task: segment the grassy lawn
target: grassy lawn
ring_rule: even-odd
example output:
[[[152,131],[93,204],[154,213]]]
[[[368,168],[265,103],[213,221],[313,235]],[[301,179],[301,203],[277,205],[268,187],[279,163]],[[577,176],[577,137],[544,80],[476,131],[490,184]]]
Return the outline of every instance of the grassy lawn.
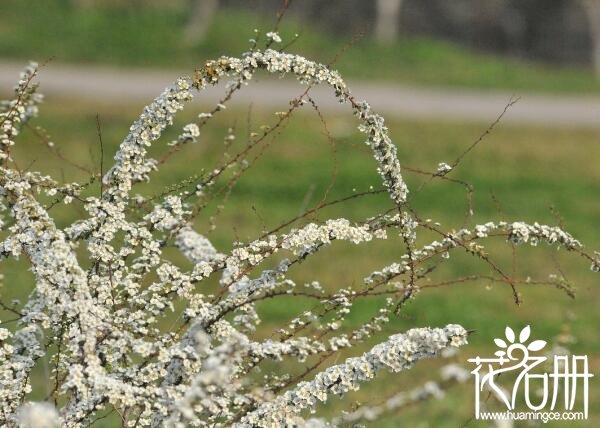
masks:
[[[67,0],[3,0],[0,4],[0,57],[43,61],[51,57],[57,62],[95,63],[127,66],[190,69],[202,64],[205,60],[224,54],[238,54],[248,48],[248,39],[254,37],[252,30],[257,27],[263,34],[271,28],[275,13],[270,16],[257,16],[233,10],[225,10],[218,14],[205,40],[192,47],[182,42],[182,30],[185,19],[184,11],[177,8],[145,6],[144,8],[105,6],[97,10],[73,9]],[[334,38],[309,27],[295,23],[289,17],[284,20],[281,31],[285,43],[293,39],[294,34],[299,33],[300,37],[290,50],[327,63],[343,52],[334,65],[348,77],[367,79],[384,79],[389,81],[414,84],[528,91],[571,92],[584,94],[600,92],[600,83],[589,70],[553,67],[476,53],[452,44],[431,40],[407,38],[386,46],[378,45],[366,35],[346,50],[352,37]]]
[[[555,224],[559,221],[550,206],[563,218],[567,229],[593,249],[600,247],[600,229],[596,226],[600,213],[600,199],[594,197],[600,182],[598,131],[549,130],[501,125],[451,174],[475,186],[474,217],[468,224],[494,219],[536,221]],[[352,117],[326,116],[327,129],[333,138],[329,141],[317,116],[308,107],[299,113],[245,174],[231,194],[208,236],[219,249],[226,250],[233,239],[249,240],[319,201],[334,178],[327,200],[380,186],[375,166]],[[425,290],[389,325],[386,334],[417,326],[460,323],[476,332],[458,360],[492,352],[492,338],[501,336],[507,324],[518,330],[531,323],[534,337],[549,341],[567,327],[577,340],[570,348],[576,353],[589,355],[594,374],[600,374],[600,340],[597,329],[600,323],[598,277],[591,273],[587,262],[564,252],[542,247],[517,249],[521,255],[517,270],[538,279],[556,270],[557,259],[567,277],[578,289],[574,301],[559,290],[536,286],[522,287],[524,305],[516,307],[508,287],[480,282],[453,287]],[[102,107],[50,100],[42,109],[42,115],[35,123],[45,127],[60,151],[70,159],[96,170],[99,166],[99,148],[96,127],[96,112],[100,116],[106,166],[138,111],[126,106]],[[450,162],[464,151],[488,125],[393,121],[389,124],[402,164],[432,172],[440,161]],[[404,248],[397,239],[366,245],[335,244],[318,257],[307,260],[290,273],[298,284],[318,278],[328,289],[358,284],[367,273],[399,258]],[[147,184],[139,186],[139,193],[154,194],[167,185],[211,167],[221,156],[227,127],[234,127],[240,148],[248,131],[246,111],[229,111],[202,130],[201,141],[177,153]],[[427,403],[387,420],[390,427],[402,422],[410,426],[462,426],[473,413],[472,383],[456,388],[446,400]],[[440,221],[445,229],[462,226],[467,201],[463,187],[435,181],[411,193],[411,203],[422,217]],[[54,174],[68,181],[85,177],[80,171],[53,157],[31,132],[24,131],[14,155],[19,165]],[[383,377],[353,397],[363,402],[381,402],[382,391],[392,391],[419,384],[432,377],[440,362],[425,362],[412,373]],[[342,216],[359,220],[390,206],[386,196],[370,196],[322,211],[315,220]],[[2,300],[25,296],[31,287],[31,275],[20,262],[6,267]],[[457,252],[433,278],[448,279],[472,273],[488,273],[487,267]],[[304,302],[288,299],[261,304],[260,310],[265,314],[264,335],[278,323],[290,319],[290,307],[301,308]],[[504,242],[490,241],[488,248],[499,264],[510,270],[511,250]],[[568,423],[564,426],[598,426],[600,410],[597,405],[599,391],[597,377],[592,382],[589,425]],[[180,128],[199,112],[183,113],[175,126],[152,151],[158,157]],[[52,208],[60,226],[68,224],[83,210],[77,205]],[[371,316],[376,307],[368,301],[354,308],[349,321],[354,324]],[[275,117],[255,109],[251,122],[252,129],[274,121]],[[217,206],[210,206],[197,221],[198,231],[206,231]],[[407,173],[410,189],[418,189],[424,181],[420,176]],[[328,404],[330,410],[340,406],[336,398]],[[431,237],[424,236],[419,240],[425,244]]]

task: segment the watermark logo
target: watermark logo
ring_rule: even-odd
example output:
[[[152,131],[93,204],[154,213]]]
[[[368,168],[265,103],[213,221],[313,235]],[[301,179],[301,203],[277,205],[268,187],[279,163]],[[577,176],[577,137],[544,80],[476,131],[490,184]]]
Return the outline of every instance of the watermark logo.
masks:
[[[495,358],[482,358],[478,357],[467,360],[477,366],[471,373],[475,375],[475,389],[476,419],[540,420],[544,422],[551,420],[565,420],[588,419],[588,403],[589,379],[594,376],[589,371],[587,356],[568,355],[554,355],[551,362],[547,356],[536,355],[546,347],[546,340],[530,340],[531,330],[528,325],[519,333],[518,340],[513,330],[507,326],[505,330],[505,339],[495,338],[494,342],[499,349],[494,354]],[[483,391],[489,391],[495,395],[499,402],[506,406],[506,412],[484,412],[481,407]],[[511,380],[516,375],[513,384],[502,386],[498,383],[500,375],[504,381],[507,373],[512,373]],[[528,411],[516,411],[517,401],[523,399]],[[576,401],[577,396],[581,399]]]

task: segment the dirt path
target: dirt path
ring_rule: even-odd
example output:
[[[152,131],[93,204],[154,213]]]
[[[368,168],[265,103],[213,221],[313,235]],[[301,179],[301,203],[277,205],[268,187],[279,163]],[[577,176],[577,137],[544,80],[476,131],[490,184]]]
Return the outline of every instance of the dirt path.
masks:
[[[513,94],[522,98],[504,117],[503,122],[530,124],[545,126],[600,128],[600,97],[495,92],[452,89],[422,88],[384,83],[369,83],[356,81],[348,83],[354,94],[369,101],[376,110],[388,116],[407,118],[487,122],[493,121],[504,108]],[[80,66],[70,66],[51,63],[42,70],[40,76],[42,91],[49,99],[72,98],[93,102],[144,105],[179,75],[179,71],[156,71]],[[250,103],[280,110],[286,107],[289,100],[302,92],[302,88],[291,79],[281,80],[264,77],[258,83],[244,88],[232,101],[231,105],[246,105]],[[5,94],[14,86],[23,63],[9,62],[0,62],[0,93]],[[336,111],[348,108],[336,102],[326,86],[312,89],[311,93],[322,109]],[[200,103],[215,101],[222,93],[222,88],[212,88],[197,98]]]

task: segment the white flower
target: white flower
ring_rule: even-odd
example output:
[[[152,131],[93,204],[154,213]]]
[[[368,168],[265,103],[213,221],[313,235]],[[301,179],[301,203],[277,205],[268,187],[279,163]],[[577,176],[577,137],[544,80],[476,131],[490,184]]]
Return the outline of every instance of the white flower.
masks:
[[[453,169],[451,166],[444,162],[442,162],[438,164],[437,172],[440,174],[445,174],[449,172]]]
[[[271,40],[277,43],[281,43],[282,41],[282,40],[278,33],[274,32],[268,32],[267,34],[266,32],[266,37],[270,40]]]

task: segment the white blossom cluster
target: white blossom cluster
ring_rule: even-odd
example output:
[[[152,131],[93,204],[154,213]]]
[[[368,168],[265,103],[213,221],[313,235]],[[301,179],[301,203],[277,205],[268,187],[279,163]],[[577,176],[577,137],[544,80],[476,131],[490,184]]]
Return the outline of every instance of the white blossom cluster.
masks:
[[[210,241],[205,237],[194,231],[191,227],[187,226],[180,229],[175,240],[175,244],[182,254],[193,263],[196,264],[203,262],[210,263],[220,258],[225,257],[223,254],[218,253]]]
[[[203,88],[209,84],[216,84],[224,76],[238,76],[245,82],[251,78],[257,69],[265,69],[270,72],[283,75],[292,74],[296,76],[300,82],[310,85],[322,83],[330,85],[334,90],[335,95],[341,103],[349,103],[354,113],[362,122],[359,128],[367,137],[366,143],[371,147],[374,157],[378,164],[378,170],[387,188],[393,201],[400,205],[404,204],[407,198],[408,190],[401,174],[401,170],[397,155],[397,150],[390,138],[382,117],[372,112],[370,105],[364,101],[356,101],[337,72],[329,69],[327,66],[308,60],[302,56],[279,52],[271,49],[263,51],[253,51],[242,58],[222,57],[217,60],[206,63],[205,67],[196,74],[194,82],[198,88]],[[277,41],[279,36],[275,33],[271,33],[270,39]]]
[[[287,392],[277,399],[264,404],[241,420],[241,426],[259,426],[263,427],[295,425],[296,415],[305,409],[314,407],[319,401],[324,402],[330,394],[342,395],[347,392],[357,390],[361,382],[371,380],[379,370],[384,369],[397,372],[411,368],[415,362],[425,358],[435,357],[443,350],[451,346],[457,347],[467,343],[467,331],[459,325],[449,325],[442,329],[413,329],[404,334],[393,335],[387,341],[376,346],[358,358],[349,358],[345,363],[331,367],[320,373],[311,381],[298,384],[295,388]]]
[[[419,263],[460,248],[483,258],[479,239],[498,234],[513,242],[560,244],[570,250],[580,250],[581,244],[559,228],[521,223],[489,223],[447,234],[421,249],[414,246],[419,220],[405,208],[408,192],[396,153],[383,120],[364,102],[355,100],[337,72],[302,57],[268,49],[251,51],[240,58],[223,57],[205,64],[193,78],[181,77],[146,107],[121,144],[109,171],[103,176],[99,195],[85,196],[85,183],[63,184],[41,173],[19,170],[9,155],[20,129],[37,112],[36,69],[30,65],[21,76],[15,99],[2,105],[0,151],[0,207],[6,216],[0,223],[0,261],[21,258],[28,263],[35,282],[26,301],[5,303],[0,292],[3,312],[17,319],[0,318],[0,426],[87,426],[114,412],[126,426],[312,426],[318,419],[304,419],[332,394],[342,395],[373,379],[379,370],[398,372],[411,368],[415,363],[467,343],[467,330],[455,324],[440,328],[416,328],[390,336],[358,358],[348,358],[343,364],[328,364],[328,358],[343,350],[349,353],[384,329],[397,305],[418,290]],[[358,118],[394,207],[389,211],[357,223],[344,218],[305,222],[245,243],[233,242],[228,249],[217,249],[204,233],[196,232],[193,221],[198,212],[193,200],[204,196],[228,164],[157,196],[149,197],[131,193],[138,182],[148,181],[162,162],[148,158],[148,150],[191,99],[194,89],[201,90],[225,76],[235,77],[235,85],[247,83],[259,68],[275,74],[294,74],[304,85],[329,84],[340,102],[348,103]],[[313,282],[298,285],[291,277],[292,270],[306,259],[319,256],[321,250],[342,241],[354,245],[362,245],[398,234],[409,248],[401,248],[398,261],[368,275],[359,287]],[[267,336],[257,328],[263,320],[258,302],[277,298],[290,307],[289,320]],[[385,302],[365,321],[350,328],[345,321],[354,308],[354,301],[371,295],[385,295]],[[81,205],[84,216],[61,228],[48,211],[55,201]],[[168,150],[178,150],[199,137],[202,124],[224,108],[220,103],[214,111],[200,116],[201,122],[188,124]],[[34,392],[32,378],[40,366],[46,367],[46,389]],[[308,299],[314,308],[297,310],[291,299]],[[267,39],[279,43],[279,36],[272,32]],[[32,402],[31,396],[43,396],[45,401]],[[302,373],[306,361],[314,367]],[[183,258],[172,257],[172,250],[177,250]],[[401,401],[411,399],[411,395],[396,397]],[[431,384],[422,394],[432,394]]]
[[[37,75],[38,67],[37,63],[31,62],[22,72],[18,83],[15,88],[16,97],[12,100],[8,101],[3,101],[0,107],[0,146],[3,148],[0,151],[0,164],[9,157],[9,148],[15,144],[14,138],[18,135],[21,128],[30,118],[36,116],[38,112],[38,105],[42,100],[42,95],[36,92],[36,85],[32,83],[32,79]]]
[[[45,402],[31,402],[22,406],[19,410],[17,416],[18,425],[24,427],[49,428],[58,428],[60,425],[60,419],[58,413],[52,404]]]

